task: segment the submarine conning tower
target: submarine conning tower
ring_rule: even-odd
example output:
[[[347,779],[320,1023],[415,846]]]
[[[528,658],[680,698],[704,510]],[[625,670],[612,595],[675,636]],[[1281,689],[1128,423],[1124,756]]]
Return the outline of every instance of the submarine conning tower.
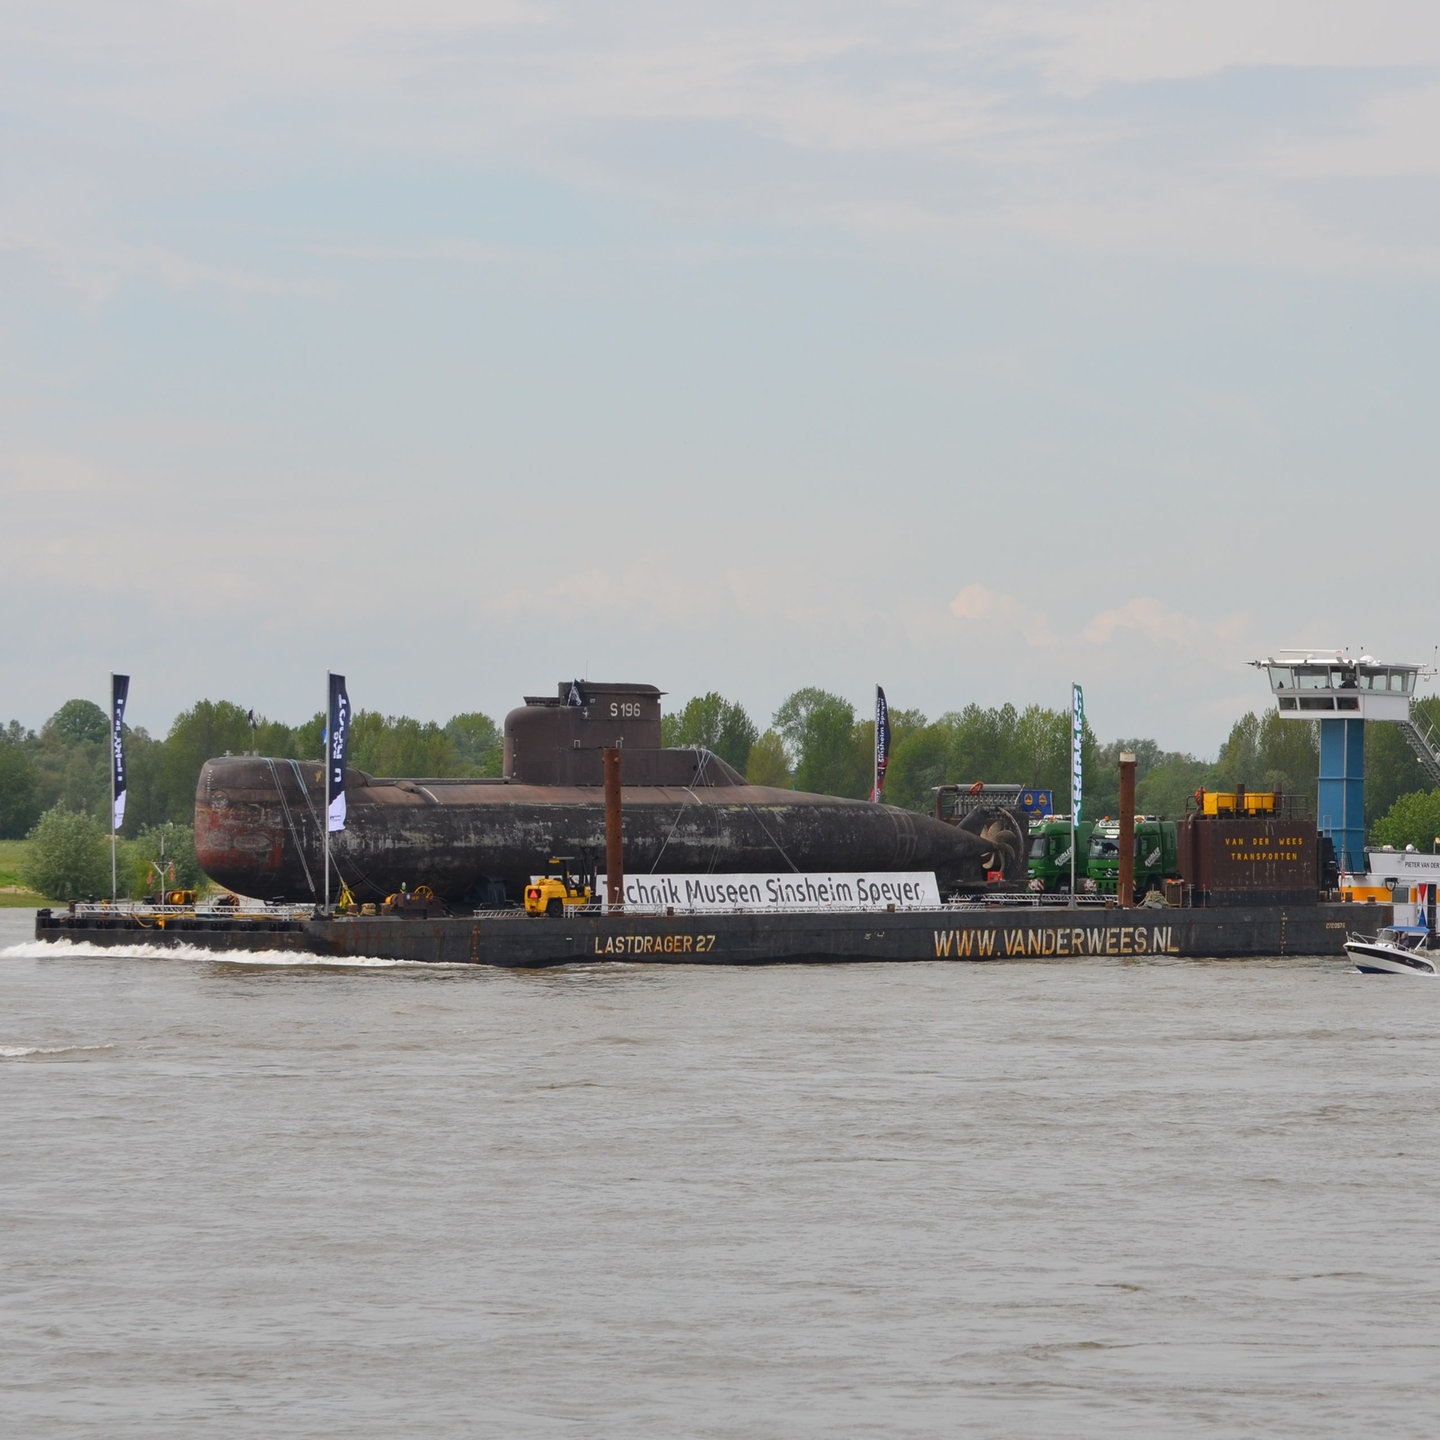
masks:
[[[1367,721],[1397,723],[1417,758],[1433,773],[1440,762],[1411,717],[1417,677],[1433,673],[1419,664],[1380,661],[1365,653],[1353,659],[1346,650],[1295,650],[1250,663],[1266,671],[1281,719],[1319,721],[1319,771],[1317,789],[1317,822],[1319,831],[1331,839],[1340,871],[1362,873],[1366,871],[1364,783],[1365,757],[1364,727]]]
[[[524,705],[507,713],[504,723],[504,778],[511,783],[550,786],[600,786],[604,784],[603,752],[609,748],[621,751],[621,775],[624,786],[724,786],[745,784],[743,776],[707,750],[662,748],[662,691],[649,684],[561,681],[554,697],[525,697]]]

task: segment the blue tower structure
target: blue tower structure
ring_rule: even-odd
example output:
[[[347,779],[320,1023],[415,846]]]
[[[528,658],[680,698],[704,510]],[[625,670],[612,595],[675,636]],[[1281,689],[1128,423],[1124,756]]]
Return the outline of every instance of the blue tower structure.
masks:
[[[1339,870],[1364,873],[1367,868],[1365,852],[1365,788],[1364,781],[1365,739],[1364,720],[1351,718],[1321,718],[1319,725],[1319,767],[1317,789],[1317,828],[1332,839]]]
[[[1319,721],[1319,769],[1317,795],[1317,829],[1333,843],[1337,865],[1342,872],[1363,873],[1367,870],[1364,799],[1365,725],[1368,720],[1399,723],[1423,764],[1423,743],[1411,720],[1411,708],[1417,677],[1426,671],[1418,664],[1380,662],[1365,654],[1354,660],[1344,651],[1287,651],[1253,664],[1266,670],[1281,719]]]

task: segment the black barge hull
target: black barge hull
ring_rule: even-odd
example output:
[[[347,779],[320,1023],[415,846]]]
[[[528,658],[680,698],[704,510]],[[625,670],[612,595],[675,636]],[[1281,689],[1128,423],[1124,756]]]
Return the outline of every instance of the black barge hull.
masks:
[[[277,951],[340,960],[363,957],[424,963],[530,968],[613,962],[664,964],[750,964],[1154,958],[1222,959],[1296,955],[1342,956],[1348,927],[1361,919],[1366,929],[1388,923],[1389,906],[1366,906],[1361,917],[1352,905],[1186,909],[1046,909],[994,906],[891,912],[648,914],[529,917],[517,912],[487,912],[464,918],[387,915],[257,921],[249,918],[168,917],[163,929],[116,914],[105,919],[45,910],[37,912],[36,939],[126,948],[187,946],[224,951]]]

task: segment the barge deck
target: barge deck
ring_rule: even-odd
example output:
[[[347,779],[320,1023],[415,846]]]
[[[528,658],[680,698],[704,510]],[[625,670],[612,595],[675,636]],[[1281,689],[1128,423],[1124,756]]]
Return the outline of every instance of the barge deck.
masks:
[[[890,911],[720,912],[573,912],[559,917],[532,917],[515,910],[480,911],[466,916],[402,914],[324,916],[296,908],[225,913],[200,909],[161,914],[123,907],[80,906],[36,911],[36,938],[121,948],[190,946],[221,951],[289,952],[297,955],[528,968],[607,962],[734,965],[866,962],[979,962],[1100,957],[1218,959],[1297,955],[1344,956],[1344,942],[1357,914],[1354,904],[1188,907],[1043,906],[1015,901]],[[1367,925],[1388,924],[1391,906],[1364,906]]]

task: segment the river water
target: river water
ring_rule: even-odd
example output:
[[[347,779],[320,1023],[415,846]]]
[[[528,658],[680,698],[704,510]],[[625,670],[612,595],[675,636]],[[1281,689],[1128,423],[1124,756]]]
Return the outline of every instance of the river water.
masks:
[[[31,911],[0,910],[0,1162],[0,1419],[18,1437],[654,1437],[1414,1436],[1437,1433],[1440,983],[1358,975],[1340,959],[1079,961],[743,969],[612,965],[540,972],[97,951],[33,943]]]

